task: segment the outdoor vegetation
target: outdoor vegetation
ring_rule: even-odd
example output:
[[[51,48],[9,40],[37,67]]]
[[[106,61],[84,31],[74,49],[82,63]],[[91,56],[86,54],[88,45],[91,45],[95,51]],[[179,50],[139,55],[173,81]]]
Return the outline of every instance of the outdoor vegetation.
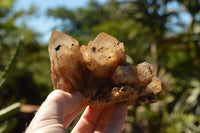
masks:
[[[128,107],[128,115],[122,133],[200,133],[200,0],[109,0],[104,4],[100,4],[94,0],[90,0],[86,7],[75,9],[68,9],[65,7],[61,7],[46,10],[46,16],[58,20],[62,20],[62,25],[56,25],[55,29],[70,35],[79,40],[81,45],[86,45],[88,41],[93,39],[101,32],[105,32],[115,37],[124,43],[127,56],[127,61],[135,65],[143,61],[147,61],[154,65],[158,76],[162,81],[163,91],[159,93],[157,103],[147,105],[140,103],[136,103],[132,106]],[[32,6],[28,11],[21,10],[17,12],[13,12],[13,7],[16,1],[12,0],[1,0],[0,3],[0,110],[0,132],[23,132],[35,113],[33,112],[25,112],[20,109],[25,105],[34,105],[39,106],[53,88],[50,77],[50,62],[48,52],[48,44],[41,42],[39,38],[42,34],[30,28],[24,23],[16,24],[19,19],[23,19],[27,16],[33,16],[37,11],[37,7]],[[68,130],[72,129],[74,122]]]

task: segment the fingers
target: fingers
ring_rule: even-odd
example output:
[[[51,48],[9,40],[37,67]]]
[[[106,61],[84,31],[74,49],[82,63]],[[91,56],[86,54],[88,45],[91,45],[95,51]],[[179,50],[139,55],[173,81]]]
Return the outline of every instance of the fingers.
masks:
[[[107,125],[110,118],[111,114],[113,110],[113,106],[112,108],[107,108],[103,109],[102,113],[101,114],[95,127],[95,131],[93,132],[98,133],[102,133]]]
[[[82,95],[78,92],[76,92],[72,94],[64,92],[60,90],[54,90],[47,98],[41,106],[31,123],[26,132],[47,131],[52,132],[52,131],[57,132],[65,132],[66,128],[65,130],[64,124],[67,127],[71,122],[85,106],[85,105],[81,104],[82,100]],[[115,132],[120,132],[127,113],[126,106],[124,105],[116,105],[115,107],[102,109],[92,109],[88,106],[85,111],[81,118],[75,127],[72,132],[78,133],[79,132],[85,132],[89,133],[96,132],[106,132],[110,133]]]
[[[41,116],[47,117],[54,116],[58,116],[59,119],[62,120],[65,114],[70,114],[76,110],[80,105],[81,104],[82,96],[79,92],[69,93],[59,90],[53,90],[55,91],[51,92],[45,101],[40,108],[37,114]]]
[[[125,106],[126,105],[121,104],[117,105],[114,107],[107,125],[104,131],[104,133],[119,133],[121,130],[127,114],[127,107]]]
[[[85,110],[82,116],[72,131],[72,133],[80,133],[85,132],[90,133],[94,132],[94,130],[96,126],[96,124],[100,116],[102,111],[104,110],[102,109],[93,109],[88,106]]]
[[[89,107],[87,107],[84,113],[77,124],[74,128],[72,132],[73,133],[79,133],[84,132],[91,133],[95,132],[96,133],[100,132],[111,133],[117,133],[121,131],[125,118],[126,118],[127,110],[125,105],[116,105],[115,107],[102,109],[92,109]]]
[[[50,125],[52,126],[53,125],[62,124],[64,115],[72,115],[71,118],[73,118],[72,116],[76,114],[75,112],[81,111],[79,109],[79,108],[81,105],[82,95],[78,92],[72,93],[74,94],[67,93],[63,91],[59,90],[55,90],[51,92],[38,111],[32,121],[28,129],[36,130],[42,127],[46,127]]]
[[[67,128],[75,118],[75,117],[87,106],[83,104],[77,108],[75,112],[73,112],[70,114],[66,114],[64,117],[63,121],[63,125]]]

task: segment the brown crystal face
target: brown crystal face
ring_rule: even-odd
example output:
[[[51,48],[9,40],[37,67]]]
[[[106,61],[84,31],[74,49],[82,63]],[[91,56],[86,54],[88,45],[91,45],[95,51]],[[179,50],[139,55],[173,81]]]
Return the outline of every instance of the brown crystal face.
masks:
[[[140,102],[149,103],[156,102],[156,94],[161,91],[161,82],[156,76],[154,71],[152,65],[146,62],[141,63],[136,66],[130,64],[125,62],[124,45],[115,38],[105,33],[101,33],[97,36],[95,40],[89,42],[88,46],[84,45],[80,47],[78,41],[71,37],[62,33],[57,31],[53,31],[49,43],[49,52],[51,63],[51,75],[53,84],[55,89],[60,89],[68,92],[79,91],[84,95],[84,101],[88,103],[91,107],[96,108],[107,107],[112,106],[119,103],[125,103],[126,105],[130,105],[137,101]]]

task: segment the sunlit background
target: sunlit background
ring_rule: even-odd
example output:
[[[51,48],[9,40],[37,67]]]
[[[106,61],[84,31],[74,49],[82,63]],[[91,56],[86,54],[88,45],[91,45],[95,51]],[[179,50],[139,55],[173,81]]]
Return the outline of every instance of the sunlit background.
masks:
[[[27,16],[23,18],[21,18],[15,23],[18,25],[20,25],[22,23],[26,23],[27,25],[28,26],[38,32],[42,33],[42,37],[39,37],[41,42],[47,43],[49,39],[52,29],[55,29],[56,26],[62,24],[62,20],[58,18],[57,19],[47,16],[47,10],[50,9],[54,9],[59,7],[63,7],[71,10],[75,10],[78,8],[85,8],[89,2],[89,0],[80,0],[82,1],[74,0],[57,0],[59,1],[51,0],[44,0],[40,1],[36,0],[18,0],[15,5],[14,7],[14,11],[26,10],[27,11],[31,9],[29,8],[34,8],[36,11],[34,15],[35,16]],[[98,0],[96,1],[100,4],[104,4],[107,0]]]
[[[70,35],[77,39],[81,45],[86,45],[88,41],[93,39],[101,32],[105,32],[115,37],[124,43],[127,56],[127,61],[135,65],[146,60],[152,64],[162,82],[163,90],[159,93],[157,103],[147,105],[140,103],[136,103],[132,106],[128,106],[128,113],[126,121],[123,128],[122,133],[200,133],[200,0],[100,0],[5,0],[1,0],[0,3],[0,110],[0,132],[10,132],[19,133],[23,132],[29,123],[39,106],[53,88],[50,77],[50,62],[48,52],[48,43],[52,30],[55,29]],[[70,126],[66,131],[71,131],[77,120],[77,118]]]

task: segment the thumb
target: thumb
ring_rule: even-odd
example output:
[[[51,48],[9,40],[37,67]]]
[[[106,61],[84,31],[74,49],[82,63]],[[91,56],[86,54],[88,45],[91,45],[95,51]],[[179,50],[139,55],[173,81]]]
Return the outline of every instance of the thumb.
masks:
[[[69,93],[59,90],[54,90],[49,94],[47,98],[41,106],[29,126],[28,129],[37,130],[40,128],[45,128],[43,127],[48,126],[54,124],[62,124],[63,119],[64,115],[69,114],[76,111],[81,104],[82,96],[79,92]]]
[[[62,119],[64,116],[65,115],[69,114],[73,112],[81,105],[82,95],[78,92],[71,93],[65,92],[61,90],[55,90],[51,92],[45,101],[42,105],[38,112],[39,114],[44,116],[48,114],[49,115],[55,115]]]

